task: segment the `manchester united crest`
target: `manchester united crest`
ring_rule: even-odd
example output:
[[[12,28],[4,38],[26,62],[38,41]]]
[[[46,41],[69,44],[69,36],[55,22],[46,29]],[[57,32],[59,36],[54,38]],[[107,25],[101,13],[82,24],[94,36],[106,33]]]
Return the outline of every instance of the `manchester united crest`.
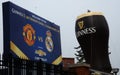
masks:
[[[23,32],[24,40],[28,45],[28,46],[32,46],[35,42],[36,36],[35,35],[35,31],[31,25],[30,24],[26,24],[23,28]]]

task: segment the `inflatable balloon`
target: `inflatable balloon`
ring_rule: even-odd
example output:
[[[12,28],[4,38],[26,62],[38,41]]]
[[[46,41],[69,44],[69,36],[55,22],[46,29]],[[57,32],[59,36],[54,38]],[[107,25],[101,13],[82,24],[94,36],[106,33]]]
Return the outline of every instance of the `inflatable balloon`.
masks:
[[[105,18],[101,12],[89,12],[85,13],[77,17],[75,29],[77,39],[83,51],[86,62],[87,63],[91,65],[91,68],[97,70],[106,72],[110,73],[111,71],[111,66],[109,58],[108,46],[109,38],[109,30],[108,25]]]

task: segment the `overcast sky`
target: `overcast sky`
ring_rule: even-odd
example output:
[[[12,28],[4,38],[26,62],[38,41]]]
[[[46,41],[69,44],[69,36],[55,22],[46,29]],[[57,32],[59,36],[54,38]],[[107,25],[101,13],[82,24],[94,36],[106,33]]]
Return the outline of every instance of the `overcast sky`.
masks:
[[[65,57],[75,57],[74,53],[75,53],[74,47],[80,46],[79,45],[76,39],[75,32],[75,21],[77,16],[81,14],[86,12],[88,9],[92,11],[98,11],[103,12],[109,25],[110,33],[109,45],[109,49],[111,53],[110,55],[110,59],[112,66],[112,67],[116,67],[120,68],[120,30],[119,32],[120,24],[120,8],[119,10],[120,5],[120,1],[118,0],[0,0],[0,36],[1,34],[0,41],[0,53],[4,52],[3,51],[3,31],[2,24],[3,26],[2,17],[2,2],[9,1],[10,1],[32,12],[60,26],[61,31],[61,35],[62,51],[62,56]]]

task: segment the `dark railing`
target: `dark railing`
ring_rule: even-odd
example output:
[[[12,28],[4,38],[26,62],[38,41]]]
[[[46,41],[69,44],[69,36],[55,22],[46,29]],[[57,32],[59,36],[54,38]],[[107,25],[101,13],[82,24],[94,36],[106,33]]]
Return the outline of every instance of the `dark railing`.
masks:
[[[37,62],[28,60],[17,59],[15,58],[10,58],[9,60],[7,59],[0,60],[0,75],[62,75],[62,66],[60,65],[55,65],[44,63],[41,61],[38,62],[37,60]]]

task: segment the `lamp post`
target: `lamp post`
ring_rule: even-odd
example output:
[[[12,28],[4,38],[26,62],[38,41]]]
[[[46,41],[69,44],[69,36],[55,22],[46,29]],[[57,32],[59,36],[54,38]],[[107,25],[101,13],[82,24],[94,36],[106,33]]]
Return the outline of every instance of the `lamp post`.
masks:
[[[1,59],[1,52],[0,54],[0,61]]]
[[[113,68],[112,70],[114,75],[117,75],[118,71],[119,73],[119,68]]]

